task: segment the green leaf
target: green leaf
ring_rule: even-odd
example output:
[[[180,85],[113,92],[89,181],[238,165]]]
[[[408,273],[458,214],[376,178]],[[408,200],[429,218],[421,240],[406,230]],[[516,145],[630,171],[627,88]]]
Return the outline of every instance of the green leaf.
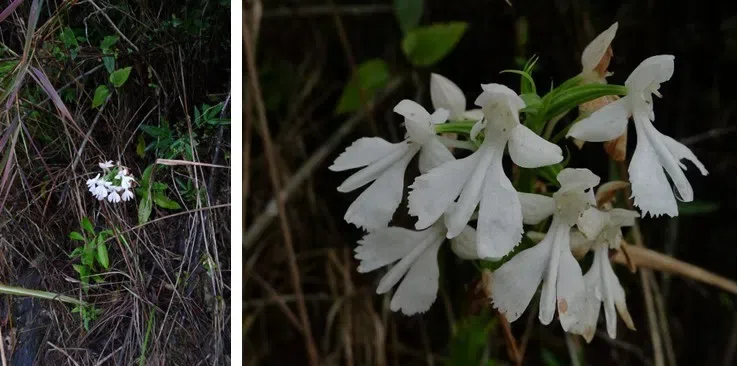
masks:
[[[128,80],[132,67],[128,67],[121,69],[117,70],[110,74],[109,80],[116,88],[120,88]]]
[[[335,114],[340,114],[353,112],[359,109],[362,104],[362,97],[367,98],[363,102],[368,102],[375,94],[379,90],[385,86],[389,80],[390,75],[388,66],[384,60],[380,59],[373,59],[363,63],[358,66],[356,75],[348,82],[343,91],[335,110]],[[359,91],[363,89],[363,94]]]
[[[480,361],[483,357],[487,345],[490,332],[496,327],[496,320],[491,317],[488,311],[484,311],[479,315],[475,315],[464,317],[457,322],[454,333],[449,344],[449,357],[444,364],[448,366],[457,365],[481,365]]]
[[[83,247],[77,247],[69,254],[69,258],[73,258],[77,257],[81,255],[83,250]]]
[[[82,241],[85,242],[86,240],[81,233],[74,231],[69,234],[69,238],[72,240]]]
[[[173,210],[182,208],[177,202],[170,199],[161,191],[153,191],[152,194],[154,202],[158,207]]]
[[[62,30],[60,34],[60,38],[64,44],[67,49],[72,49],[78,47],[78,43],[76,38],[72,29],[67,26],[67,27],[62,28]]]
[[[103,56],[102,60],[105,67],[108,73],[110,73],[114,72],[115,68],[115,58],[112,56]]]
[[[100,265],[105,269],[109,269],[109,260],[107,247],[104,241],[99,241],[97,247],[97,260]]]
[[[403,33],[407,33],[417,27],[422,17],[424,6],[424,0],[394,0],[394,8],[397,19],[401,29],[402,29]]]
[[[402,41],[402,49],[409,61],[416,66],[429,66],[435,64],[447,55],[457,44],[469,25],[465,22],[450,22],[448,23],[438,23],[430,26],[417,28],[409,32]]]
[[[508,69],[500,72],[501,73],[510,73],[517,74],[521,76],[521,90],[523,94],[529,94],[531,93],[536,94],[536,88],[535,83],[531,75],[525,71]]]
[[[89,273],[88,268],[82,265],[77,264],[73,264],[73,268],[80,276],[81,277],[86,277],[88,274]]]
[[[142,174],[142,177],[140,181],[141,189],[137,192],[140,192],[142,198],[139,204],[138,211],[138,221],[140,225],[148,222],[152,209],[151,184],[155,168],[154,164],[147,167]]]
[[[92,108],[97,108],[103,104],[106,100],[110,94],[110,92],[109,88],[105,85],[100,85],[96,88],[93,99]]]
[[[140,226],[148,221],[152,210],[152,202],[150,192],[146,191],[142,196],[142,198],[139,204],[138,211],[138,220]]]
[[[100,47],[104,54],[105,53],[109,53],[113,45],[115,45],[119,39],[119,37],[117,36],[105,36],[102,42]]]
[[[679,215],[700,215],[712,213],[718,210],[720,206],[718,202],[696,201],[690,202],[678,202],[678,209]]]
[[[136,150],[136,154],[141,158],[144,158],[145,154],[145,148],[146,146],[145,141],[143,135],[139,135],[137,142]]]
[[[94,228],[91,222],[87,217],[83,217],[81,221],[81,225],[84,230],[91,234],[94,234]]]

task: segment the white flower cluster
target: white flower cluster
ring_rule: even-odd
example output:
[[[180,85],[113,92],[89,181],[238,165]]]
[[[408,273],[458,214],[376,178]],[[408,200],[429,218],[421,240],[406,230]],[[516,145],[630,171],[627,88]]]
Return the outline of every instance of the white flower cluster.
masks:
[[[430,91],[434,112],[430,113],[415,101],[403,100],[393,110],[405,118],[405,141],[393,144],[379,137],[358,139],[336,159],[329,169],[339,171],[361,168],[338,187],[339,192],[350,192],[367,186],[347,210],[344,220],[368,231],[355,250],[360,272],[369,272],[385,266],[391,267],[378,283],[377,294],[386,293],[399,283],[391,301],[391,309],[408,315],[427,311],[436,299],[439,274],[437,251],[446,239],[451,239],[451,248],[462,259],[498,260],[509,254],[520,243],[525,225],[534,225],[552,216],[547,234],[538,244],[517,254],[495,271],[484,275],[493,306],[511,321],[516,320],[528,306],[540,285],[539,320],[548,325],[557,311],[562,328],[591,340],[603,302],[609,336],[616,336],[616,309],[630,328],[635,328],[626,307],[624,292],[610,264],[607,250],[621,247],[621,227],[634,225],[638,212],[596,204],[594,189],[601,180],[589,170],[565,168],[556,176],[561,188],[551,196],[517,192],[503,169],[503,159],[506,148],[514,164],[524,168],[536,168],[557,164],[563,160],[561,148],[541,137],[520,122],[519,113],[526,107],[523,98],[502,84],[484,84],[474,104],[481,109],[468,110],[464,93],[450,79],[432,73]],[[662,55],[648,58],[635,69],[626,81],[627,95],[604,106],[571,127],[567,136],[584,141],[609,141],[625,134],[629,117],[635,121],[638,142],[628,170],[635,204],[645,214],[677,216],[677,203],[665,173],[669,175],[679,199],[690,202],[693,198],[692,189],[681,169],[687,169],[680,160],[689,159],[704,175],[708,172],[687,147],[657,131],[653,125],[652,94],[659,96],[659,85],[672,77],[674,56]],[[616,23],[590,44],[583,53],[581,77],[588,82],[604,83],[611,54],[610,44],[618,28]],[[414,230],[388,226],[403,197],[405,170],[415,155],[419,155],[418,164],[421,173],[409,187],[408,212],[418,218]],[[443,123],[472,120],[476,122],[469,132],[470,141],[461,141],[437,134]],[[594,262],[585,276],[572,251],[594,251]],[[474,152],[457,160],[448,147],[464,147]]]
[[[100,173],[94,178],[87,180],[86,184],[90,193],[98,200],[103,200],[107,198],[108,202],[115,203],[123,202],[133,199],[134,195],[131,189],[136,180],[129,172],[127,168],[122,166],[118,163],[114,165],[112,161],[107,161],[99,164],[99,167],[103,170],[102,177]]]

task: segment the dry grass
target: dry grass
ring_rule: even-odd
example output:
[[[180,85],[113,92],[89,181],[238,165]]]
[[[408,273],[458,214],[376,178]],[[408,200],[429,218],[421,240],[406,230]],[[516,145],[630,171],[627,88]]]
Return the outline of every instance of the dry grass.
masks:
[[[23,60],[44,71],[63,100],[69,118],[27,77],[10,109],[0,108],[0,125],[6,134],[18,119],[18,138],[2,152],[6,158],[11,150],[14,164],[0,186],[4,195],[0,225],[0,282],[59,293],[84,300],[101,311],[86,331],[79,315],[71,312],[71,306],[55,301],[2,296],[1,323],[5,344],[3,352],[11,364],[94,365],[227,364],[229,344],[229,236],[229,170],[221,168],[230,149],[227,124],[205,132],[195,128],[193,110],[202,103],[227,103],[221,117],[228,118],[228,11],[205,3],[171,3],[167,9],[155,4],[96,1],[43,3],[37,28],[28,42],[24,36],[31,4],[28,0],[0,25],[2,44],[15,52],[4,52],[2,61]],[[181,210],[154,209],[149,223],[137,225],[137,201],[114,205],[96,200],[88,193],[84,182],[95,174],[99,160],[119,160],[138,177],[156,158],[151,150],[142,157],[136,153],[141,124],[157,126],[164,118],[189,144],[195,165],[157,167],[156,181],[169,185],[168,196],[182,206]],[[81,219],[88,216],[98,230],[116,228],[121,235],[107,241],[111,267],[85,292],[72,265],[80,261],[67,256],[78,244],[68,239],[70,231],[78,231]],[[107,82],[108,74],[102,66],[99,45],[101,34],[119,36],[118,66],[132,66],[131,78],[97,110],[90,108],[96,86]],[[81,42],[76,59],[58,58],[54,46],[65,50],[58,37],[66,26],[86,32],[91,42]],[[189,25],[183,13],[210,23],[194,34],[183,28]],[[185,21],[182,28],[164,26],[174,13]],[[202,193],[191,197],[176,181],[187,182]],[[174,159],[186,159],[179,153]]]

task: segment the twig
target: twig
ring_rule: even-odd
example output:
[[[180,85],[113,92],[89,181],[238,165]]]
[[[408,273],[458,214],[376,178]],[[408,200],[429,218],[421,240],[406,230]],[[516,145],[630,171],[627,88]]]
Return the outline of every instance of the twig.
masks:
[[[672,338],[670,333],[668,320],[666,314],[666,310],[663,296],[661,292],[655,276],[653,274],[649,279],[654,292],[654,296],[657,312],[659,319],[659,324],[661,333],[664,340],[665,352],[667,356],[667,361],[670,366],[676,366],[676,358],[672,344]]]
[[[292,176],[286,185],[280,192],[279,197],[286,202],[290,197],[303,183],[308,178],[312,175],[314,171],[343,140],[365,117],[368,111],[363,110],[358,112],[345,122],[334,133]],[[266,206],[262,213],[255,219],[247,231],[243,242],[244,248],[248,250],[256,241],[278,213],[275,198],[273,198]],[[375,99],[368,104],[372,107],[380,103],[400,86],[402,79],[397,78],[390,81],[387,87],[374,98]]]
[[[628,252],[628,255],[635,266],[675,274],[702,282],[722,289],[731,293],[736,294],[737,290],[736,282],[718,275],[696,266],[646,248],[636,246],[623,241],[621,249],[612,258],[614,262],[628,266],[628,261],[622,250]]]
[[[304,336],[309,362],[312,366],[319,366],[319,357],[312,334],[301,286],[300,276],[285,208],[284,199],[279,193],[281,191],[278,173],[269,128],[267,121],[265,108],[262,97],[258,74],[256,68],[255,52],[252,48],[252,39],[249,27],[242,28],[248,74],[251,90],[251,94],[255,105],[262,139],[264,144],[265,154],[269,168],[269,173],[274,192],[277,196],[277,205],[289,268],[294,292],[299,299],[297,303],[298,313],[304,329]]]
[[[719,137],[726,134],[731,133],[736,131],[736,126],[731,126],[729,127],[717,128],[709,130],[705,132],[692,136],[685,138],[680,140],[681,143],[687,146],[692,145],[705,140]]]
[[[108,16],[94,1],[90,0],[89,1],[89,3],[93,5],[103,16],[109,23],[116,33],[122,37],[135,51],[139,52],[139,48],[129,39],[122,32]]]
[[[642,267],[639,271],[640,280],[642,287],[648,317],[649,327],[653,350],[655,366],[664,366],[664,354],[662,348],[662,340],[659,332],[659,328],[653,296],[650,283],[648,277],[652,272],[644,267]],[[638,221],[636,222],[632,229],[633,229],[634,237],[637,247],[644,248]],[[633,255],[629,257],[634,261]]]
[[[340,6],[324,5],[297,7],[293,8],[286,7],[282,7],[264,10],[264,18],[295,17],[304,17],[330,15],[335,12],[341,15],[351,15],[358,16],[388,13],[393,11],[392,5],[382,4],[373,4],[371,5],[350,5]]]
[[[522,355],[517,344],[515,337],[513,336],[510,324],[503,314],[496,310],[496,315],[503,330],[506,347],[509,358],[518,365],[522,365]]]
[[[156,160],[156,164],[159,164],[169,166],[181,166],[185,165],[206,167],[230,169],[230,166],[219,165],[215,164],[197,162],[193,161],[182,160],[166,159],[160,159],[162,158]]]

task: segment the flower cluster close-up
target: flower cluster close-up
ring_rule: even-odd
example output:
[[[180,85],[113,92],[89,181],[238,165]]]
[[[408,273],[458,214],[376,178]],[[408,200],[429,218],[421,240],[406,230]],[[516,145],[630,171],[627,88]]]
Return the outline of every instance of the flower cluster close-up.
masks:
[[[654,96],[661,98],[660,85],[671,80],[675,69],[675,56],[659,55],[646,58],[630,74],[622,86],[607,83],[616,23],[595,38],[582,53],[582,72],[541,95],[528,74],[538,60],[532,57],[521,71],[521,90],[483,80],[471,111],[463,93],[455,83],[440,74],[430,74],[431,110],[409,99],[401,100],[392,110],[403,118],[406,139],[395,144],[378,137],[361,137],[336,158],[330,169],[336,172],[361,168],[339,185],[339,192],[362,191],[345,213],[344,220],[368,231],[355,250],[359,273],[389,267],[376,288],[378,295],[396,288],[389,308],[410,315],[427,311],[437,299],[440,273],[436,259],[445,240],[450,239],[451,249],[460,259],[477,261],[490,305],[513,323],[525,312],[539,289],[538,319],[548,325],[557,316],[564,331],[582,335],[589,342],[594,336],[602,303],[609,337],[616,338],[616,311],[630,329],[636,329],[626,305],[624,291],[609,259],[613,253],[625,251],[622,229],[653,216],[678,216],[678,201],[693,202],[693,190],[683,171],[692,163],[704,176],[709,173],[690,148],[659,132],[652,123],[656,120]],[[605,152],[615,161],[628,160],[628,183],[624,180],[606,181],[586,168],[569,165],[571,151],[562,149],[566,137],[581,145],[586,142],[606,142]],[[407,191],[407,212],[416,219],[414,230],[390,225],[405,196]],[[629,119],[634,122],[637,144],[632,156],[625,158]],[[556,131],[555,126],[562,115],[578,109],[580,117]],[[403,176],[411,169],[419,173],[406,188]],[[578,261],[592,251],[588,270]],[[626,200],[615,200],[619,191],[629,192]],[[512,162],[508,172],[506,154]],[[417,167],[410,167],[417,155]]]

